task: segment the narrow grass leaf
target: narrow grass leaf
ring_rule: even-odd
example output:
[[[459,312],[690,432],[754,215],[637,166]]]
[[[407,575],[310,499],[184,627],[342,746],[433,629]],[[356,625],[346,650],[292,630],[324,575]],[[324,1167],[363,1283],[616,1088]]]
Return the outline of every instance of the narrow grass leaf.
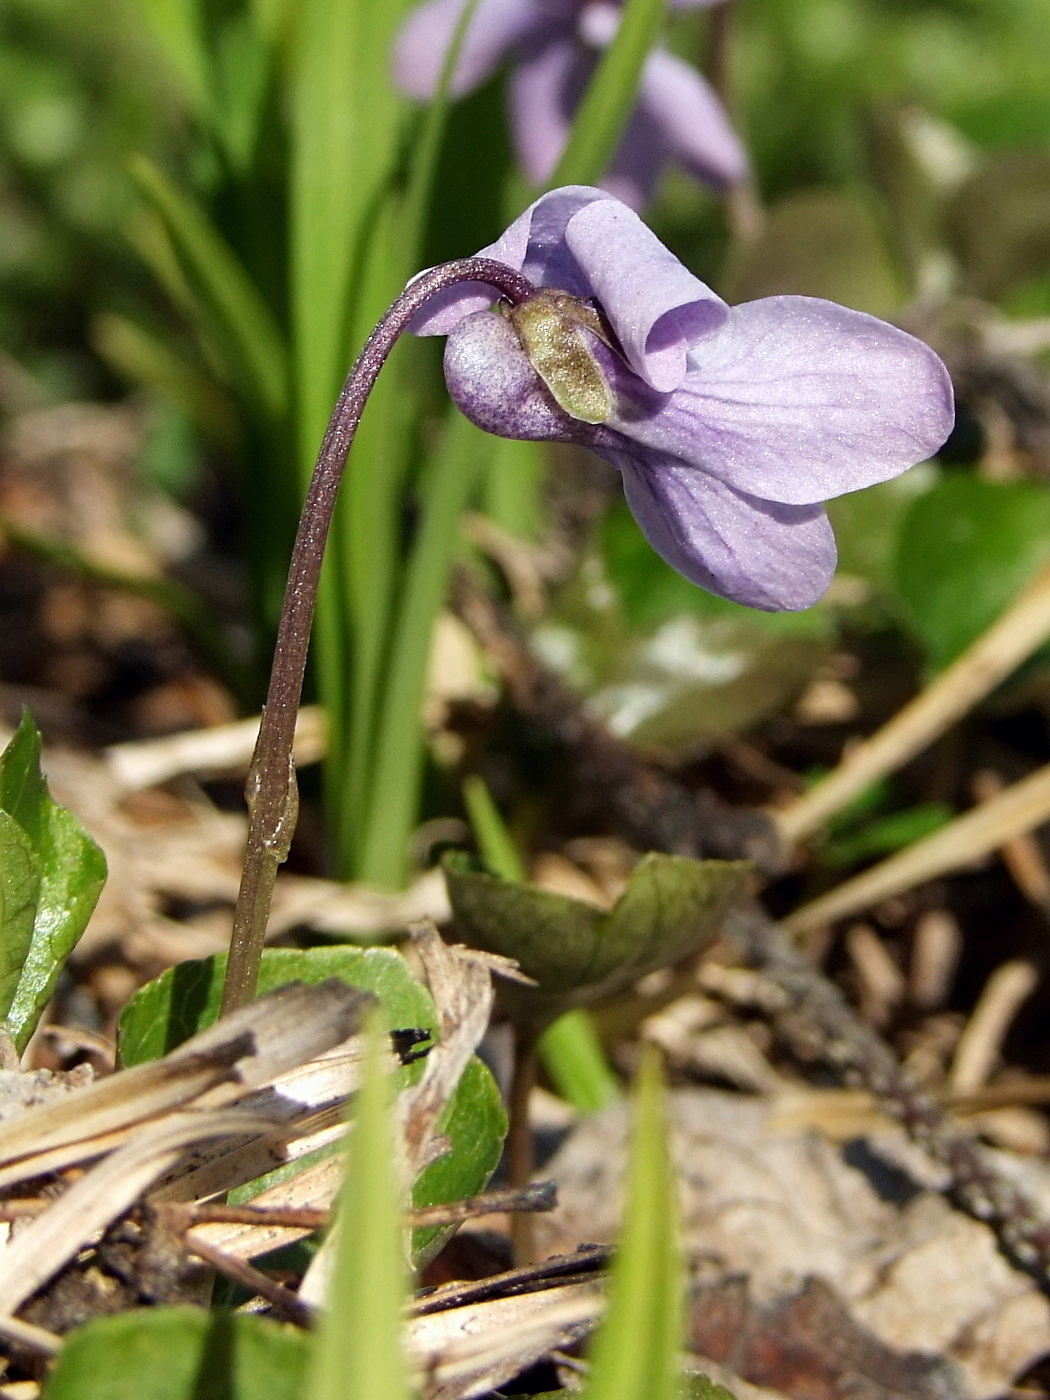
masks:
[[[416,819],[423,766],[423,739],[420,712],[434,622],[444,599],[458,535],[457,526],[481,467],[489,439],[457,412],[450,410],[446,431],[425,485],[420,524],[410,555],[390,652],[391,662],[384,689],[384,701],[377,732],[376,761],[370,789],[374,796],[363,835],[360,877],[379,884],[398,886],[405,878],[410,834]]]
[[[306,1396],[308,1400],[409,1400],[407,1365],[402,1342],[403,1310],[407,1294],[406,1269],[402,1243],[401,1207],[393,1133],[389,1077],[382,1068],[383,1038],[379,1021],[372,1017],[366,1035],[366,1069],[362,1086],[357,1096],[354,1126],[348,1145],[346,1172],[336,1227],[337,1241],[328,1305],[319,1328]]]
[[[389,76],[390,49],[404,5],[398,0],[376,5],[370,0],[304,0],[298,15],[298,41],[291,88],[292,128],[291,185],[292,297],[302,476],[307,477],[346,366],[348,338],[352,335],[352,274],[362,255],[362,238],[368,221],[376,217],[385,184],[398,158],[398,127],[403,109]]]
[[[608,167],[633,106],[645,61],[659,35],[668,7],[668,0],[627,0],[617,33],[598,65],[576,114],[568,142],[547,188],[573,184],[596,184]]]
[[[590,1350],[592,1369],[586,1392],[588,1400],[675,1400],[679,1393],[679,1354],[684,1334],[684,1272],[678,1236],[675,1180],[670,1157],[665,1096],[659,1054],[653,1046],[643,1048],[636,1089],[634,1123],[619,1248],[612,1273],[608,1310]]]
[[[463,797],[474,836],[485,865],[503,880],[523,882],[528,878],[525,867],[512,837],[483,779],[477,775],[471,775],[463,782]]]
[[[141,11],[170,67],[179,80],[187,104],[199,119],[210,125],[213,115],[212,73],[209,56],[202,29],[200,7],[197,0],[142,0]]]
[[[545,1068],[559,1095],[581,1113],[596,1112],[614,1102],[620,1097],[618,1082],[610,1067],[591,1017],[585,1010],[574,1010],[563,1015],[544,1032],[539,1045],[540,1054]]]
[[[200,207],[170,181],[156,165],[143,156],[135,156],[130,169],[139,186],[165,224],[191,282],[225,342],[238,378],[270,417],[278,420],[285,410],[287,399],[287,373],[286,354],[281,335],[267,306],[240,261]]]

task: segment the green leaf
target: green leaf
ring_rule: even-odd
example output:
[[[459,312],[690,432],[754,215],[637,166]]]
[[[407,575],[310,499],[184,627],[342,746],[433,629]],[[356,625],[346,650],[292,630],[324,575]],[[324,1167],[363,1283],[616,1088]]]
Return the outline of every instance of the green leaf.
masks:
[[[186,275],[213,324],[205,329],[217,333],[226,350],[234,377],[272,419],[279,420],[287,408],[288,374],[285,345],[271,312],[244,267],[203,210],[188,195],[178,189],[154,163],[143,156],[135,156],[130,163],[131,174],[163,222],[184,267]]]
[[[622,990],[649,972],[691,955],[716,936],[724,914],[745,888],[751,866],[744,862],[697,861],[677,856],[649,854],[640,861],[611,912],[559,894],[504,880],[471,868],[467,858],[454,852],[443,862],[451,903],[460,927],[470,945],[516,959],[524,972],[538,984],[535,988],[511,984],[503,989],[515,1018],[542,1024],[575,1007],[593,1003]]]
[[[543,1063],[558,1092],[580,1112],[593,1112],[616,1100],[620,1094],[616,1078],[609,1066],[596,1031],[586,1011],[576,1010],[563,1015],[549,1027],[541,1038],[539,1048]],[[490,870],[504,880],[524,882],[527,875],[511,836],[483,780],[472,774],[463,783],[463,794],[472,829],[484,862]]]
[[[992,482],[960,474],[947,476],[913,505],[901,529],[894,574],[896,590],[909,624],[926,647],[932,667],[944,668],[989,627],[1031,579],[1050,554],[1050,488],[1039,482]]]
[[[176,964],[134,994],[121,1012],[118,1023],[118,1062],[125,1067],[159,1058],[217,1020],[226,965],[226,954]],[[354,987],[374,992],[385,1011],[390,1028],[436,1028],[437,1020],[433,1004],[424,987],[413,977],[404,959],[392,949],[332,947],[306,950],[268,949],[263,954],[258,991],[259,996],[296,980],[312,986],[334,975]]]
[[[31,943],[40,884],[40,866],[31,843],[19,825],[8,813],[0,811],[0,1016],[6,1017],[14,1000]]]
[[[407,1400],[409,1390],[407,1364],[402,1345],[402,1314],[409,1285],[401,1239],[401,1204],[394,1148],[389,1076],[383,1071],[381,1027],[373,1015],[365,1034],[366,1067],[362,1085],[355,1098],[354,1127],[346,1151],[346,1170],[335,1229],[336,1247],[327,1305],[319,1327],[306,1392],[307,1400]]]
[[[439,1128],[450,1140],[450,1151],[424,1170],[414,1185],[413,1200],[417,1206],[440,1204],[482,1192],[500,1158],[507,1124],[499,1091],[488,1069],[476,1058],[468,1064],[445,1109]],[[353,986],[375,992],[389,1027],[436,1030],[439,1019],[427,990],[413,977],[404,958],[391,949],[334,947],[305,950],[267,949],[263,955],[259,983],[259,995],[295,980],[312,985],[334,975]],[[123,1067],[158,1058],[217,1020],[227,956],[219,956],[178,964],[139,990],[122,1010],[118,1024],[118,1058]],[[443,1226],[417,1231],[413,1241],[414,1265],[430,1256],[449,1233]],[[401,1071],[402,1080],[414,1080],[424,1071],[421,1061]],[[309,1159],[277,1169],[286,1176],[302,1169]],[[246,1189],[238,1199],[249,1199],[252,1191]]]
[[[34,892],[21,917],[30,917],[31,936],[18,961],[18,977],[11,997],[0,995],[12,1038],[19,1051],[25,1047],[56,985],[66,959],[78,941],[94,909],[106,877],[106,857],[71,812],[53,802],[40,768],[41,738],[27,711],[0,761],[0,806],[26,836],[34,872],[22,895],[5,893],[5,904],[29,899],[30,883]],[[9,832],[5,838],[3,880],[17,879],[18,858],[6,841],[18,845]],[[4,969],[19,942],[18,936],[8,945],[9,919],[4,917]]]
[[[301,1400],[311,1340],[304,1332],[248,1314],[234,1314],[189,1307],[138,1309],[94,1320],[69,1335],[44,1391],[46,1400]]]
[[[549,189],[576,184],[595,185],[608,167],[631,112],[645,62],[658,37],[667,12],[668,0],[629,0],[624,7],[616,35],[598,65],[576,114],[567,144],[548,185]]]
[[[499,1163],[507,1128],[507,1118],[499,1088],[487,1067],[475,1057],[468,1064],[439,1122],[438,1129],[453,1143],[453,1150],[424,1169],[413,1185],[412,1203],[417,1209],[463,1199],[482,1191]],[[412,1266],[418,1271],[436,1254],[450,1233],[446,1226],[419,1228],[412,1235]]]
[[[488,869],[505,881],[525,882],[527,875],[521,857],[484,780],[479,775],[470,775],[463,782],[463,796],[472,831],[483,860]]]
[[[676,1181],[670,1158],[665,1098],[658,1051],[649,1044],[643,1048],[636,1089],[634,1124],[625,1195],[625,1214],[611,1280],[608,1309],[588,1353],[592,1371],[586,1388],[587,1400],[679,1400],[679,1354],[684,1338],[685,1279],[677,1221]]]
[[[359,875],[369,882],[399,887],[403,882],[411,832],[416,822],[423,763],[422,735],[418,721],[434,624],[444,599],[458,538],[459,524],[490,439],[460,414],[453,410],[424,489],[420,526],[407,561],[375,737],[375,754],[371,782],[372,800],[362,837]]]

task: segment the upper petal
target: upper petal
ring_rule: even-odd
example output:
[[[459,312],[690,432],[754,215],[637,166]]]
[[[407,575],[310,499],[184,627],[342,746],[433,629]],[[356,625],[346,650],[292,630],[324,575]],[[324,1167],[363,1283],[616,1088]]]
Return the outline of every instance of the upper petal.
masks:
[[[746,150],[733,128],[721,103],[706,80],[689,64],[662,49],[656,49],[650,55],[644,67],[640,92],[640,106],[658,127],[668,155],[697,177],[719,186],[735,183],[746,175],[749,167]]]
[[[660,453],[618,454],[601,451],[621,469],[627,502],[650,543],[673,568],[701,587],[724,598],[766,611],[797,610],[811,606],[823,594],[833,577],[837,558],[833,532],[822,506],[794,507],[754,499]]]
[[[542,195],[517,218],[497,241],[480,250],[478,256],[492,258],[525,273],[536,285],[560,288],[574,295],[589,296],[591,291],[565,241],[565,228],[570,218],[590,202],[613,200],[606,191],[588,186],[566,186]],[[492,305],[498,296],[492,288],[480,283],[465,282],[435,296],[410,325],[414,334],[447,334],[462,317]]]
[[[700,467],[739,490],[779,503],[811,504],[894,477],[937,450],[950,432],[954,417],[951,381],[939,357],[924,343],[879,319],[817,299],[784,295],[733,307],[725,327],[693,348],[687,379],[675,393],[661,398],[647,393],[610,359],[608,369],[620,394],[620,410],[609,425],[636,441]]]
[[[450,86],[453,96],[462,95],[483,82],[495,69],[511,47],[550,22],[542,0],[479,0],[465,33]],[[437,89],[445,58],[468,0],[428,0],[409,15],[398,36],[394,51],[394,75],[399,88],[420,100],[432,96]]]
[[[571,216],[565,227],[564,240],[613,328],[634,371],[653,388],[663,392],[677,388],[685,377],[689,348],[725,323],[730,310],[717,295],[683,266],[632,210],[614,198],[590,202]]]

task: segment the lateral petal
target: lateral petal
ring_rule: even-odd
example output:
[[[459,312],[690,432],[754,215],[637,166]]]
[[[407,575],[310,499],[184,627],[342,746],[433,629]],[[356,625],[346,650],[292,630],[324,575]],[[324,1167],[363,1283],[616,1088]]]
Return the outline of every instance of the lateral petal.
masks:
[[[693,346],[687,377],[675,393],[661,397],[648,393],[609,357],[608,373],[619,393],[619,409],[608,425],[640,444],[678,458],[755,497],[793,505],[812,504],[889,479],[933,454],[949,435],[954,417],[951,381],[940,359],[926,344],[877,318],[817,299],[786,295],[734,306],[724,328]]]

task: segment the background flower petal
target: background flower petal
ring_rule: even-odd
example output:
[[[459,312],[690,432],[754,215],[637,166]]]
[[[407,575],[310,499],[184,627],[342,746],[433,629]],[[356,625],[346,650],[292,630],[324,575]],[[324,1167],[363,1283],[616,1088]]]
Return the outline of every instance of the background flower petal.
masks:
[[[509,77],[508,92],[510,115],[516,153],[529,179],[536,185],[545,182],[554,170],[568,139],[572,117],[594,65],[588,55],[572,42],[572,31],[569,27],[564,35],[553,42],[533,42],[525,47]]]
[[[640,91],[640,107],[661,133],[662,142],[669,156],[698,178],[720,186],[731,184],[743,178],[749,169],[746,151],[716,94],[699,72],[687,63],[662,49],[655,49],[646,61]]]
[[[725,327],[693,348],[687,379],[675,393],[659,401],[610,364],[622,401],[616,418],[609,423],[630,438],[698,466],[737,489],[768,500],[799,505],[819,502],[893,477],[935,452],[947,437],[953,423],[953,395],[947,371],[932,350],[921,341],[873,317],[817,299],[785,295],[735,306]]]
[[[832,528],[822,507],[791,507],[753,499],[675,461],[652,454],[645,458],[601,451],[622,471],[626,500],[651,545],[674,568],[692,582],[720,596],[766,611],[804,609],[818,600],[834,576],[837,554]]]
[[[549,23],[549,11],[540,0],[479,0],[466,32],[451,84],[452,95],[460,96],[482,83],[496,68],[512,46]],[[394,54],[394,76],[399,87],[413,98],[424,99],[433,95],[438,85],[445,58],[467,0],[429,0],[409,15],[397,38]]]
[[[635,213],[615,199],[591,202],[568,220],[564,233],[565,241],[615,331],[630,364],[644,380],[659,391],[676,389],[686,374],[688,353],[692,345],[724,324],[730,312],[724,301],[694,275],[664,246]]]

